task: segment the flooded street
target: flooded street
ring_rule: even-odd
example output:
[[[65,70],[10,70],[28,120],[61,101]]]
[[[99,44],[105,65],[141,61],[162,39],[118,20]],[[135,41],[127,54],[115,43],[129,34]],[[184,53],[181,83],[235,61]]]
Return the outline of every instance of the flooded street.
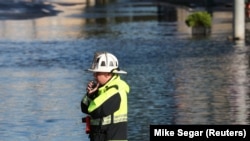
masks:
[[[159,17],[157,6],[149,3],[135,2],[127,2],[123,0],[108,4],[86,3],[79,0],[73,0],[69,3],[58,0],[54,0],[49,4],[59,11],[57,15],[28,19],[0,19],[0,139],[6,141],[60,141],[64,140],[75,141],[89,141],[88,137],[85,133],[85,124],[81,123],[81,119],[84,115],[80,109],[80,101],[85,92],[85,84],[92,79],[92,74],[84,71],[90,67],[94,51],[108,51],[114,53],[119,60],[120,67],[129,73],[121,76],[131,85],[131,92],[129,96],[129,126],[128,135],[129,141],[149,141],[149,125],[156,124],[250,124],[250,56],[249,45],[239,45],[227,40],[227,36],[231,35],[230,24],[214,24],[211,36],[203,38],[193,38],[189,30],[183,22],[188,13],[186,9],[178,8],[168,14],[174,16]]]

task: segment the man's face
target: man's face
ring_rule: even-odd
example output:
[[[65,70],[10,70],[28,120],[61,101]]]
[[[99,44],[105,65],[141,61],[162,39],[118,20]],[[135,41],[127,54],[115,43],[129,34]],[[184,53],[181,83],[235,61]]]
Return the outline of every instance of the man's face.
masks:
[[[96,72],[92,75],[94,75],[94,77],[96,80],[100,85],[104,85],[112,76],[110,73],[104,72]]]

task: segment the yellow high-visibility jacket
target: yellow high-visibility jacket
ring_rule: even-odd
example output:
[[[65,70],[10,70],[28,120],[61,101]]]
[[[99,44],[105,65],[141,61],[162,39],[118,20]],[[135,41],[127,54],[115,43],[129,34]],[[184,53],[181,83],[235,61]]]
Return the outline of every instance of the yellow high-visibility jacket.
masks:
[[[84,96],[82,100],[81,105],[82,112],[90,115],[91,117],[91,132],[90,137],[92,136],[105,133],[107,140],[127,140],[127,124],[128,104],[127,97],[130,90],[130,88],[128,84],[120,78],[120,76],[116,74],[114,74],[114,76],[104,85],[98,88],[98,90],[94,95],[96,96],[91,97],[91,98],[86,95]]]

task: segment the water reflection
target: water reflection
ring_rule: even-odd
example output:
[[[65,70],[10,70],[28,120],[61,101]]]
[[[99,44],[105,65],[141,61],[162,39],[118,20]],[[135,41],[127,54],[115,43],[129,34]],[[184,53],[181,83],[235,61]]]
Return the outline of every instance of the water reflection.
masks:
[[[170,35],[175,34],[189,36],[191,37],[191,28],[188,28],[185,24],[185,19],[192,11],[184,7],[175,7],[172,5],[166,5],[160,6],[150,3],[142,3],[138,2],[132,3],[127,2],[115,3],[109,3],[105,2],[99,3],[92,0],[85,2],[75,0],[70,2],[58,0],[51,1],[49,2],[54,8],[54,10],[61,11],[58,16],[39,18],[31,20],[19,20],[17,23],[16,20],[4,20],[0,21],[0,26],[3,30],[0,31],[0,35],[1,39],[21,40],[19,39],[28,40],[51,40],[75,38],[87,38],[99,34],[105,34],[111,32],[114,24],[125,22],[144,21],[149,21],[156,20],[171,23],[178,27],[176,32],[174,32]],[[212,33],[211,36],[214,37],[227,34],[229,35],[232,31],[232,26],[231,22],[232,17],[232,13],[228,11],[215,11],[212,13],[213,19]]]
[[[249,113],[250,106],[249,89],[249,78],[250,71],[249,62],[250,58],[248,45],[237,46],[225,39],[231,32],[227,29],[232,25],[228,22],[221,21],[219,12],[213,13],[214,23],[211,36],[200,39],[192,38],[189,28],[184,24],[185,18],[190,11],[184,8],[171,9],[167,15],[173,15],[177,17],[159,19],[158,8],[155,4],[144,3],[122,2],[95,5],[94,3],[88,4],[80,2],[74,3],[56,0],[53,4],[57,10],[63,11],[56,16],[39,18],[30,20],[0,20],[0,43],[0,90],[0,137],[6,141],[19,140],[54,140],[88,140],[88,136],[83,132],[84,126],[81,122],[81,117],[85,116],[80,112],[79,102],[84,92],[84,85],[92,76],[84,70],[90,66],[93,53],[98,50],[104,50],[109,51],[117,55],[122,67],[129,73],[124,77],[131,86],[131,93],[129,97],[129,140],[133,141],[142,140],[148,140],[149,124],[250,124]]]
[[[89,36],[94,36],[98,34],[103,34],[107,32],[114,32],[109,30],[114,24],[124,22],[138,21],[145,20],[156,20],[157,18],[156,12],[157,8],[154,6],[146,4],[146,6],[141,4],[136,4],[124,3],[116,5],[109,4],[111,5],[97,3],[93,3],[93,1],[89,1],[89,3],[85,4],[78,1],[67,4],[67,2],[62,2],[52,1],[52,3],[55,7],[56,10],[61,11],[57,16],[51,17],[39,18],[31,20],[19,20],[17,23],[16,20],[6,20],[0,21],[0,25],[2,29],[0,35],[1,39],[20,40],[53,40],[75,38],[86,38]]]
[[[233,123],[238,124],[248,124],[249,116],[249,111],[250,107],[249,98],[250,91],[249,90],[249,84],[250,80],[248,75],[249,75],[250,66],[249,53],[249,48],[247,48],[244,44],[242,45],[237,45],[235,46],[236,50],[236,54],[232,55],[233,61],[232,59],[231,70],[232,76],[230,84],[234,84],[230,86],[228,92],[231,96],[230,100],[230,104],[232,105],[230,110],[232,115],[231,115]]]
[[[174,69],[178,78],[176,81],[176,92],[175,96],[177,104],[177,114],[175,122],[179,124],[190,124],[194,123],[201,124],[207,123],[208,124],[248,124],[249,104],[249,57],[248,48],[244,46],[237,46],[233,48],[234,52],[227,54],[225,54],[223,58],[217,57],[210,57],[210,56],[199,58],[190,58],[184,62],[186,64],[179,64],[179,65],[189,69]],[[228,109],[225,107],[230,107],[233,109]],[[218,66],[217,64],[221,64]],[[181,72],[177,71],[181,70]]]
[[[74,110],[78,104],[74,104],[79,98],[76,94],[81,92],[76,88],[79,81],[75,81],[78,76],[74,76],[75,73],[70,73],[69,71],[62,69],[48,69],[44,70],[30,69],[7,69],[1,68],[0,71],[4,76],[1,75],[0,82],[1,80],[1,104],[0,102],[1,110],[0,120],[1,126],[0,128],[1,138],[7,141],[16,140],[62,140],[67,139],[80,140],[84,138],[81,133],[81,124],[76,124],[80,115],[77,110]],[[77,115],[79,116],[64,116],[66,115]]]

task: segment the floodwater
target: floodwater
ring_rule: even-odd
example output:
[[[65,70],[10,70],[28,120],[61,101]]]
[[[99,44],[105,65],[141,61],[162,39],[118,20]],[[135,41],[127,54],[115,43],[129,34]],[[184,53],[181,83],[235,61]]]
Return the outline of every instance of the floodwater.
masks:
[[[57,15],[28,19],[1,19],[0,26],[0,139],[6,141],[20,140],[25,141],[59,141],[63,140],[80,141],[87,141],[88,137],[84,132],[85,125],[80,121],[84,115],[80,109],[80,101],[85,92],[85,84],[92,79],[92,75],[84,70],[90,67],[94,51],[108,51],[114,53],[119,59],[120,67],[129,74],[121,76],[131,85],[131,92],[129,96],[129,126],[128,137],[130,141],[149,141],[149,125],[156,124],[250,124],[250,65],[249,46],[245,44],[239,44],[229,41],[226,37],[230,35],[231,31],[227,29],[228,24],[222,23],[224,28],[219,24],[215,24],[218,28],[212,31],[210,36],[201,38],[193,37],[183,22],[188,12],[184,9],[178,9],[164,18],[157,15],[158,8],[148,3],[136,3],[120,1],[106,5],[105,4],[83,3],[77,0],[73,0],[69,3],[54,1],[52,4],[56,10],[61,11]]]

